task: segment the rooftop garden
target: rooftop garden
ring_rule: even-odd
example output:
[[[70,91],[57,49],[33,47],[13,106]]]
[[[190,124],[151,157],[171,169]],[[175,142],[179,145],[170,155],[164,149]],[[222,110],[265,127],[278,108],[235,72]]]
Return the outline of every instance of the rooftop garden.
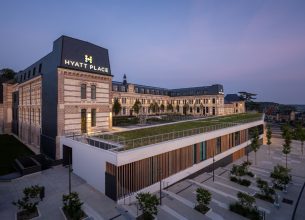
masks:
[[[145,128],[137,129],[114,133],[113,135],[103,135],[99,137],[101,138],[113,141],[118,142],[123,145],[125,150],[132,148],[151,144],[165,141],[183,137],[197,134],[219,129],[232,126],[236,123],[244,123],[252,121],[259,120],[263,115],[259,113],[244,113],[242,114],[214,117],[197,120],[188,121],[180,122]]]

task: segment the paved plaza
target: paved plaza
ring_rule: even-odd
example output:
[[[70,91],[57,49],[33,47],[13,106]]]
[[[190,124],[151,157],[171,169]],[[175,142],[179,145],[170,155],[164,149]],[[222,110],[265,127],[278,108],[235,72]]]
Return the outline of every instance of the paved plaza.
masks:
[[[11,204],[21,198],[23,194],[22,192],[25,187],[38,184],[41,186],[45,186],[45,197],[43,201],[39,203],[38,207],[41,215],[38,219],[42,219],[59,220],[64,219],[60,211],[60,207],[62,207],[62,195],[68,193],[68,169],[60,165],[44,171],[17,179],[10,182],[0,182],[0,220],[8,220],[15,219],[16,207]],[[81,199],[84,203],[83,207],[86,212],[95,219],[130,219],[127,213],[122,209],[112,200],[103,194],[97,191],[86,183],[76,175],[72,174],[72,191],[78,192]]]
[[[237,201],[236,195],[239,191],[251,194],[261,191],[256,187],[256,177],[243,177],[251,181],[251,187],[242,186],[229,180],[229,175],[232,164],[227,165],[229,166],[219,168],[215,170],[215,179],[213,183],[212,173],[203,173],[191,179],[186,179],[175,184],[162,191],[163,198],[162,205],[158,207],[158,219],[204,219],[227,220],[246,219],[239,215],[228,210],[229,204]],[[37,184],[45,186],[46,192],[46,198],[38,205],[41,216],[37,219],[64,219],[60,211],[62,204],[62,195],[68,193],[68,169],[62,166],[57,166],[51,169],[17,179],[10,182],[0,182],[0,219],[14,219],[17,208],[11,204],[22,196],[22,191],[25,187]],[[289,184],[287,193],[277,191],[280,196],[280,207],[276,208],[273,204],[256,198],[256,204],[260,210],[266,212],[266,219],[286,220],[291,219],[302,187],[305,181],[305,157],[301,155],[300,144],[296,141],[292,141],[292,153],[288,155],[288,167],[292,169],[292,183]],[[103,194],[95,190],[80,178],[72,173],[72,191],[78,192],[82,201],[84,202],[83,209],[94,219],[135,219],[138,212],[135,204],[116,205],[116,203]],[[267,146],[263,145],[257,153],[257,165],[254,164],[254,153],[249,153],[249,160],[253,163],[249,168],[255,175],[271,183],[270,172],[277,163],[285,166],[285,158],[281,152],[282,139],[273,137],[270,154]],[[210,191],[212,195],[210,206],[212,210],[205,216],[193,209],[196,203],[196,188],[202,187]],[[299,207],[305,207],[305,192],[303,192],[294,216],[296,220],[304,220],[305,216]],[[246,155],[233,163],[239,164],[246,160]],[[292,200],[294,204],[288,204],[281,201],[284,198]]]
[[[255,166],[254,161],[254,152],[249,153],[249,159],[253,164],[249,167],[250,171],[255,174],[255,178],[246,176],[242,177],[251,181],[251,185],[246,187],[230,181],[230,171],[233,164],[229,164],[228,166],[219,168],[215,170],[215,178],[213,183],[212,173],[204,173],[199,175],[192,179],[186,179],[175,184],[163,191],[162,205],[159,209],[158,219],[207,219],[226,220],[247,219],[229,210],[229,204],[237,201],[237,195],[238,191],[250,194],[258,193],[261,190],[257,187],[256,178],[258,177],[271,183],[270,173],[275,165],[279,164],[285,166],[285,158],[281,152],[283,139],[273,138],[270,153],[269,149],[266,145],[262,145],[260,149],[257,153],[257,162]],[[292,141],[292,152],[288,156],[288,167],[292,169],[292,183],[289,184],[286,193],[277,190],[276,192],[280,195],[280,207],[278,208],[271,203],[256,198],[256,204],[258,209],[266,213],[266,219],[283,220],[291,220],[297,201],[305,180],[305,174],[304,170],[305,164],[305,157],[301,155],[300,144],[296,141]],[[212,199],[210,205],[212,211],[205,215],[201,214],[194,209],[196,202],[196,190],[199,186],[209,190],[212,194]],[[304,212],[300,209],[305,206],[305,192],[303,192],[295,213],[295,220],[301,220],[305,219]],[[131,213],[136,213],[135,205],[126,205],[126,209]],[[240,164],[247,159],[245,156],[234,162],[234,164]],[[281,201],[285,198],[293,201],[293,204],[288,204]]]

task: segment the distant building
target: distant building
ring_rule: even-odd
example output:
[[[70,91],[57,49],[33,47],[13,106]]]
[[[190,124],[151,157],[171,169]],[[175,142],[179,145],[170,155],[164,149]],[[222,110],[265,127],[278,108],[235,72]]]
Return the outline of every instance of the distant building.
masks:
[[[241,97],[236,94],[227,94],[224,99],[224,104],[225,102],[224,109],[224,114],[226,115],[230,114],[243,113],[246,111],[245,108],[245,101],[241,99]]]

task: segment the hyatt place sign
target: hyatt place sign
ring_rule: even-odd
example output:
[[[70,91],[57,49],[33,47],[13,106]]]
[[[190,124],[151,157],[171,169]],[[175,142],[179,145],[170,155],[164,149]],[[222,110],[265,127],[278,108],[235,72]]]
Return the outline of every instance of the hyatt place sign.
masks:
[[[93,59],[92,56],[86,55],[85,54],[84,61],[84,62],[75,61],[66,59],[65,58],[64,63],[65,65],[86,70],[97,71],[103,73],[108,73],[108,68],[106,67],[96,66],[92,64]]]

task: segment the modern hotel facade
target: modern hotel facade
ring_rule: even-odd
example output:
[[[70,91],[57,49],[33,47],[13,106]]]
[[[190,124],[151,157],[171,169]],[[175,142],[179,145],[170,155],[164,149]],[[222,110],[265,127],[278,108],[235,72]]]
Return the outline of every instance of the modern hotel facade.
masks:
[[[6,133],[13,134],[37,153],[41,153],[52,159],[65,161],[71,156],[74,172],[83,178],[90,184],[114,200],[121,201],[124,197],[129,196],[140,190],[156,190],[157,182],[162,178],[164,187],[203,169],[210,169],[213,155],[219,166],[232,161],[245,154],[250,143],[249,131],[258,126],[261,134],[263,133],[263,120],[261,116],[247,121],[237,121],[233,123],[217,123],[211,127],[203,127],[196,130],[173,133],[163,134],[153,141],[148,137],[142,137],[140,146],[135,147],[133,142],[132,148],[119,138],[115,140],[111,138],[119,136],[112,129],[112,105],[117,98],[123,107],[118,115],[133,115],[133,105],[137,99],[141,104],[141,114],[156,114],[150,108],[151,103],[157,103],[159,107],[158,113],[167,113],[215,116],[214,122],[218,120],[216,116],[222,116],[246,112],[244,102],[236,98],[225,99],[223,86],[218,84],[209,86],[177,89],[167,89],[128,83],[126,77],[120,82],[112,81],[108,50],[90,43],[68,37],[63,36],[54,41],[53,51],[16,75],[15,80],[4,83],[0,86],[0,133]],[[170,110],[166,109],[169,104],[174,107]],[[106,133],[111,139],[103,138]]]

